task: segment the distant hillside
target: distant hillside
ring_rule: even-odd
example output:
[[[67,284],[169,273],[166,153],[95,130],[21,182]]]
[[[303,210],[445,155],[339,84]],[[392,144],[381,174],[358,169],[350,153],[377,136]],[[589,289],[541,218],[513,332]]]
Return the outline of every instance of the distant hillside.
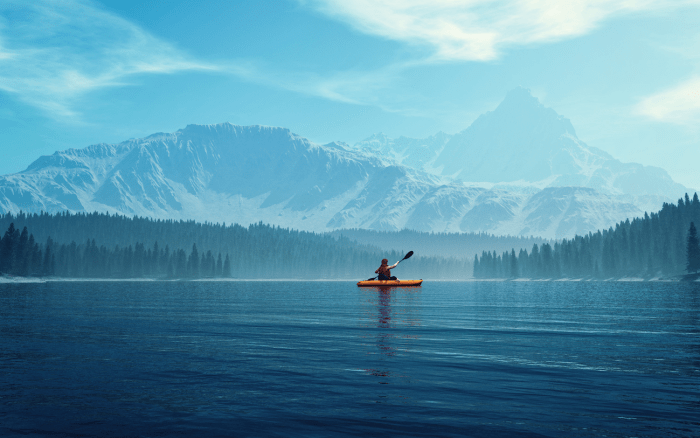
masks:
[[[532,237],[506,236],[497,236],[486,233],[432,233],[409,230],[403,230],[396,232],[386,232],[356,229],[342,229],[334,231],[328,234],[338,238],[347,238],[360,244],[376,246],[384,250],[413,250],[422,255],[445,257],[452,257],[472,260],[474,255],[481,252],[485,249],[503,251],[513,248],[531,248],[534,244],[553,243],[553,241]]]
[[[371,277],[383,257],[395,262],[405,255],[396,251],[384,251],[372,246],[359,244],[348,239],[270,226],[260,223],[248,226],[201,223],[192,221],[156,220],[148,218],[133,218],[102,213],[74,214],[64,212],[56,214],[0,214],[0,231],[5,232],[13,223],[18,236],[4,234],[0,246],[13,248],[18,245],[22,229],[26,226],[36,245],[30,251],[44,253],[37,260],[43,260],[50,237],[55,245],[68,245],[64,255],[74,261],[57,260],[57,266],[78,266],[64,271],[65,276],[81,276],[82,268],[79,263],[91,263],[90,252],[129,254],[154,252],[156,247],[171,254],[181,251],[190,256],[194,244],[199,253],[205,255],[210,252],[215,259],[229,255],[232,276],[242,278],[365,279]],[[426,256],[416,250],[416,256],[403,263],[399,278],[463,279],[471,277],[471,264],[465,260]],[[112,270],[108,276],[146,276],[146,272],[137,273]],[[39,275],[43,270],[35,263],[22,272]],[[29,249],[24,248],[22,257],[27,256]],[[9,259],[6,255],[0,266]],[[14,270],[3,273],[18,274]],[[59,256],[55,247],[52,254]]]

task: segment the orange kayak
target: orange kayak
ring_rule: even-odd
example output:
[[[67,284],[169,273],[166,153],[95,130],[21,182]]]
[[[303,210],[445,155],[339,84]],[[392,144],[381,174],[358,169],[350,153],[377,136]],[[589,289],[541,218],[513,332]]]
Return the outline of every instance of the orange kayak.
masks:
[[[420,286],[423,280],[422,279],[418,280],[377,280],[361,281],[357,283],[357,287],[376,286],[394,287],[411,286]]]

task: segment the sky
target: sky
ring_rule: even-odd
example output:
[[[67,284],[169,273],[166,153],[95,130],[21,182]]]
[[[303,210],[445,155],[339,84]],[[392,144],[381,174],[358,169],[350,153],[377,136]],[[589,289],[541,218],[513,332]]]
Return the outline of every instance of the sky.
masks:
[[[166,2],[61,0],[57,1],[2,0],[0,10],[0,175],[21,171],[42,154],[99,143],[115,143],[160,132],[173,132],[190,124],[279,125],[320,144],[339,140],[352,144],[376,133],[423,138],[441,131],[453,134],[466,129],[480,114],[494,109],[509,90],[519,86],[528,88],[541,102],[571,120],[581,141],[604,150],[620,160],[662,167],[678,182],[694,189],[700,186],[700,0],[515,0],[380,0],[170,1]]]

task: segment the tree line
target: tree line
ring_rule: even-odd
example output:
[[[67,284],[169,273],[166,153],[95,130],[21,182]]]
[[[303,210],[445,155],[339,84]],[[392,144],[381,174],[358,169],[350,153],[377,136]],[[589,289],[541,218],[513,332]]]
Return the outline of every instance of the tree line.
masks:
[[[665,203],[660,211],[652,214],[645,213],[644,217],[621,222],[608,229],[550,244],[534,245],[529,253],[522,248],[517,254],[514,248],[499,255],[496,251],[485,251],[473,261],[474,278],[591,278],[598,279],[632,277],[650,278],[660,276],[678,276],[686,272],[700,271],[700,252],[695,224],[700,224],[700,201],[696,192],[691,201],[687,193],[677,204]]]
[[[0,274],[4,274],[25,277],[111,278],[218,278],[231,276],[231,263],[228,253],[223,258],[220,252],[216,258],[210,250],[200,255],[195,243],[188,254],[182,249],[171,251],[168,245],[161,249],[156,241],[152,248],[146,248],[141,242],[124,248],[117,245],[112,250],[102,245],[98,247],[94,239],[88,239],[83,245],[78,245],[74,242],[67,244],[57,244],[50,236],[44,245],[40,245],[28,231],[26,225],[20,232],[12,222],[0,241]]]
[[[341,229],[328,233],[336,237],[346,237],[359,243],[377,246],[384,249],[397,248],[401,247],[413,250],[424,255],[430,255],[446,257],[467,258],[484,248],[490,248],[499,252],[512,249],[529,248],[534,244],[554,243],[550,240],[531,236],[498,236],[484,232],[454,233],[443,232],[439,233],[418,231],[405,229],[398,231],[379,231],[359,229]]]
[[[398,260],[405,255],[395,251],[383,251],[375,247],[359,244],[347,238],[293,230],[259,223],[248,226],[205,223],[119,216],[107,213],[26,213],[0,215],[0,229],[7,229],[0,242],[0,274],[23,276],[49,276],[79,278],[189,278],[230,276],[240,278],[274,278],[363,279],[373,275],[382,258]],[[417,256],[395,273],[400,278],[437,278],[456,279],[469,277],[471,265],[465,259]]]

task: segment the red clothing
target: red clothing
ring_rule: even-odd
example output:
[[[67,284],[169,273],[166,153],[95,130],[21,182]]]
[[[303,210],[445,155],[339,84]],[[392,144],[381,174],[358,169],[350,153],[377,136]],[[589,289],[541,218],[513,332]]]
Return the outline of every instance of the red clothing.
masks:
[[[398,263],[398,261],[396,264],[389,266],[387,264],[383,264],[374,272],[378,274],[383,274],[388,277],[390,278],[391,277],[391,273],[390,269],[392,269],[396,267]]]

